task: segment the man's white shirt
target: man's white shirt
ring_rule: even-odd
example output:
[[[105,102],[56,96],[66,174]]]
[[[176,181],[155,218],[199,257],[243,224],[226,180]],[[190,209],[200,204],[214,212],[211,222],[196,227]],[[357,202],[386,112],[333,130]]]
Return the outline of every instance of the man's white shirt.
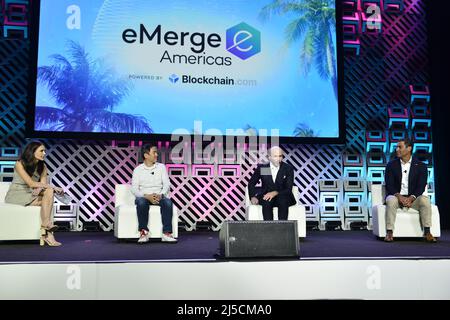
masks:
[[[144,194],[161,194],[168,197],[169,193],[170,185],[170,181],[166,169],[165,165],[160,163],[156,163],[152,166],[148,166],[143,163],[134,169],[132,177],[132,193],[137,197],[144,197]]]
[[[272,178],[274,183],[275,183],[276,177],[280,168],[280,166],[277,167],[270,162],[270,166]]]
[[[408,194],[409,173],[411,165],[411,161],[412,157],[411,156],[408,162],[403,162],[401,158],[400,160],[401,164],[402,176],[401,187],[400,194],[403,195],[408,195],[409,193]]]

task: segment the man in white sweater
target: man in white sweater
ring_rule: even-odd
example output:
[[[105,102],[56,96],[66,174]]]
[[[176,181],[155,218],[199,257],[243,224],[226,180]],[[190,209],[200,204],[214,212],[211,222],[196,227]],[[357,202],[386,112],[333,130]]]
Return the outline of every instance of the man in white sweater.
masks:
[[[157,163],[158,152],[157,147],[150,144],[145,144],[142,148],[141,152],[144,162],[134,169],[132,177],[132,191],[136,198],[135,203],[137,207],[137,213],[139,225],[140,236],[138,243],[145,243],[149,241],[148,228],[149,211],[150,205],[157,205],[161,207],[161,211],[163,230],[162,241],[167,242],[176,243],[177,241],[172,234],[172,222],[173,206],[172,202],[168,196],[169,195],[170,181],[165,167],[162,163]]]

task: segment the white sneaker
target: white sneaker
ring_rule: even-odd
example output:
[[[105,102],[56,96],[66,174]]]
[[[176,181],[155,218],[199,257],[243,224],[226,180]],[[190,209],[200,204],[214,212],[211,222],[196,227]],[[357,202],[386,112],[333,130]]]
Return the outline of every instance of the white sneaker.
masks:
[[[168,235],[163,233],[162,236],[161,241],[163,242],[167,242],[176,243],[177,241],[178,240],[174,238],[172,234],[170,234]]]
[[[149,241],[148,233],[149,232],[143,229],[140,232],[140,238],[138,239],[138,243],[141,244],[145,243]]]

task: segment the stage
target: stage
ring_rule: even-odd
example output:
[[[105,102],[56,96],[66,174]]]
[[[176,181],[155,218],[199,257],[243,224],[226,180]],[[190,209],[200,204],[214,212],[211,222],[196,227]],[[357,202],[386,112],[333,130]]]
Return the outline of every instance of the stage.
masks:
[[[450,299],[450,231],[443,231],[438,243],[431,244],[415,239],[396,240],[392,243],[386,243],[375,238],[370,231],[308,231],[306,239],[300,241],[300,257],[287,259],[252,259],[226,260],[217,256],[219,247],[218,232],[201,231],[195,232],[180,232],[178,244],[168,244],[155,241],[141,245],[131,242],[117,241],[111,232],[58,232],[57,237],[64,245],[60,247],[40,247],[37,242],[0,242],[0,299],[166,299],[170,300],[309,299]]]
[[[6,241],[0,242],[0,263],[55,263],[78,262],[82,263],[103,262],[185,261],[224,261],[219,255],[219,245],[218,232],[206,231],[189,232],[180,231],[178,244],[167,244],[155,239],[148,243],[141,245],[137,244],[135,240],[119,240],[115,238],[112,232],[58,232],[54,235],[64,244],[60,247],[40,247],[37,241]],[[426,243],[420,239],[398,238],[392,243],[386,243],[376,238],[371,231],[308,231],[306,238],[300,240],[300,255],[299,260],[359,259],[450,259],[450,231],[444,231],[436,244]],[[286,260],[298,260],[293,257]]]

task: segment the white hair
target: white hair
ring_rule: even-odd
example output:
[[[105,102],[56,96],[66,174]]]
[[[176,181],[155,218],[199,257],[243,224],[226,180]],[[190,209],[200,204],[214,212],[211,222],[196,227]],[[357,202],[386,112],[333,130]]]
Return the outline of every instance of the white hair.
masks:
[[[268,155],[272,155],[272,152],[276,150],[278,150],[282,152],[283,153],[284,153],[282,149],[278,146],[275,146],[271,147],[268,151]]]

